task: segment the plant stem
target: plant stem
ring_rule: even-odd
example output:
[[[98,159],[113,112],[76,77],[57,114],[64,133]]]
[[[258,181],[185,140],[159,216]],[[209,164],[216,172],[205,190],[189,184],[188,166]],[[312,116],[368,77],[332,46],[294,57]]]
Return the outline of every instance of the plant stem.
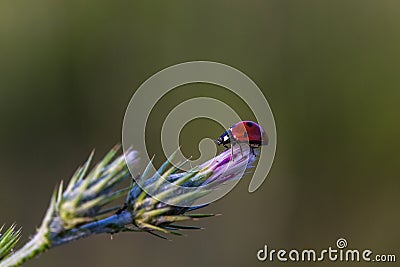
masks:
[[[12,254],[7,258],[0,262],[0,267],[9,267],[18,266],[48,249],[58,246],[80,239],[96,234],[109,233],[115,233],[126,229],[126,225],[128,225],[132,222],[131,215],[128,211],[124,211],[119,214],[115,214],[101,220],[93,222],[65,231],[58,233],[51,233],[48,225],[45,227],[41,227],[33,238],[19,250]]]
[[[0,267],[7,267],[18,266],[48,249],[50,245],[50,243],[47,237],[45,229],[40,229],[33,238],[20,249],[2,261],[0,263]]]
[[[51,238],[51,247],[55,247],[80,239],[93,235],[98,234],[107,233],[111,234],[115,233],[120,232],[126,228],[126,226],[132,223],[131,215],[128,211],[124,211],[119,214],[115,214],[108,217],[104,219],[86,224],[72,229]]]

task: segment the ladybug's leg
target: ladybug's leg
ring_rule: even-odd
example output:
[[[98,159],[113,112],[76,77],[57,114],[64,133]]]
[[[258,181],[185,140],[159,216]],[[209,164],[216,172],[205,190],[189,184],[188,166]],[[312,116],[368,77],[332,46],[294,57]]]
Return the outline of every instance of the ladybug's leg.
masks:
[[[243,155],[241,145],[242,144],[238,143],[240,150],[241,155],[243,158]]]

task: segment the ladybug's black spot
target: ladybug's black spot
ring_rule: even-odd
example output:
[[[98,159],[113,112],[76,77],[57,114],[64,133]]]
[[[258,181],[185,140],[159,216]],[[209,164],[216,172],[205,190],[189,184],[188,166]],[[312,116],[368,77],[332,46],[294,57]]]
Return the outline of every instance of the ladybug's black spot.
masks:
[[[253,125],[253,123],[251,122],[246,122],[246,124],[248,127],[252,127]]]
[[[247,132],[246,132],[242,135],[246,138],[248,137],[248,136]]]

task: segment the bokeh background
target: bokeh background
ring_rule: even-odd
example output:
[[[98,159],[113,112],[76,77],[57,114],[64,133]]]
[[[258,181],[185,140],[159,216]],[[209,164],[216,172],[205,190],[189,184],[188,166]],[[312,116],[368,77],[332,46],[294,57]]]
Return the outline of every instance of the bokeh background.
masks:
[[[76,168],[87,156],[92,148],[96,148],[97,160],[115,144],[120,142],[123,116],[130,98],[141,83],[154,73],[170,65],[192,60],[208,60],[221,62],[239,69],[252,78],[264,92],[275,115],[278,133],[278,144],[275,162],[266,182],[253,194],[247,193],[248,177],[227,196],[207,208],[209,212],[223,213],[219,217],[198,221],[206,230],[189,232],[187,237],[174,237],[171,243],[143,233],[115,235],[113,241],[106,235],[93,237],[57,248],[29,262],[25,266],[232,266],[292,265],[288,263],[259,263],[255,254],[265,244],[275,248],[310,248],[321,249],[334,245],[338,237],[346,237],[350,247],[400,255],[400,182],[399,178],[400,146],[400,75],[400,2],[395,0],[269,1],[97,1],[1,0],[0,8],[0,224],[16,222],[23,227],[23,244],[40,224],[54,186],[62,179],[68,179]],[[244,118],[252,118],[250,108],[228,91],[208,85],[190,85],[175,90],[161,100],[150,120],[148,131],[148,149],[157,155],[157,165],[164,159],[160,145],[160,131],[163,118],[176,104],[196,96],[215,97],[235,108]],[[199,156],[197,144],[203,137],[217,137],[223,130],[218,124],[205,120],[196,120],[186,125],[180,137],[182,148],[186,155]],[[343,264],[325,261],[317,266],[338,266]],[[296,266],[309,266],[307,262]]]

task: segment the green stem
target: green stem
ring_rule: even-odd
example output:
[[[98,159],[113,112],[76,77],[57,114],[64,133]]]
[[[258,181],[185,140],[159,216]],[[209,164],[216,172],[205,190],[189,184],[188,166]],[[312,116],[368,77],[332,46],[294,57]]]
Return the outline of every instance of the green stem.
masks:
[[[40,229],[33,238],[20,249],[2,261],[0,263],[0,267],[7,267],[18,266],[30,259],[45,251],[45,250],[49,248],[50,244],[45,232],[44,229]]]
[[[131,214],[127,211],[124,211],[119,214],[112,215],[99,221],[92,222],[82,226],[65,231],[60,228],[60,231],[50,233],[50,227],[47,219],[45,222],[32,239],[20,249],[2,261],[0,263],[0,267],[7,267],[18,266],[32,258],[44,252],[48,249],[55,247],[80,239],[96,234],[110,233],[114,233],[122,231],[132,222]],[[58,227],[54,227],[53,223],[53,229],[58,229]]]
[[[33,238],[20,249],[15,252],[8,257],[4,259],[0,262],[0,267],[9,267],[18,266],[32,258],[42,253],[47,250],[51,246],[50,235],[50,226],[55,209],[56,205],[56,196],[57,195],[53,194],[50,203],[49,207],[46,213],[41,226]]]

